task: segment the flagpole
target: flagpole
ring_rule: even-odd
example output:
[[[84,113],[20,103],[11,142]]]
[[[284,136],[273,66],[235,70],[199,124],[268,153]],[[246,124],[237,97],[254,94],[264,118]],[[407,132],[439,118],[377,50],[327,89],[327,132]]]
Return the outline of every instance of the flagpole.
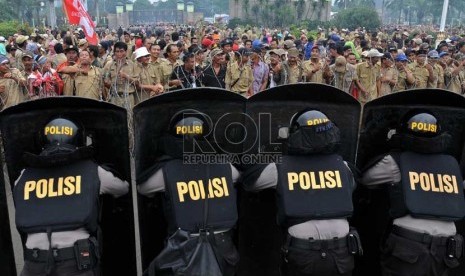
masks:
[[[443,32],[445,28],[445,26],[447,15],[448,10],[449,0],[444,0],[443,5],[441,20],[440,25],[440,32]]]

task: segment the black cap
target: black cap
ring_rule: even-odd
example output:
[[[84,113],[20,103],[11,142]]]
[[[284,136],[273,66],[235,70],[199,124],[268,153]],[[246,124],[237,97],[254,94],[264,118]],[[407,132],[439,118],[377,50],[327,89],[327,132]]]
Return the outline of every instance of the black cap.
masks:
[[[66,53],[72,50],[77,51],[75,52],[79,53],[79,48],[77,46],[73,45],[68,45],[66,49],[64,49],[65,54]]]
[[[392,60],[392,55],[388,52],[387,52],[383,54],[382,59],[388,59]]]
[[[223,47],[225,46],[228,45],[232,46],[233,44],[233,40],[229,38],[225,38],[227,39],[222,40],[220,44],[222,48]]]
[[[236,52],[240,55],[243,55],[248,56],[252,54],[252,51],[250,49],[246,48],[241,48]]]
[[[398,50],[396,47],[392,46],[388,48],[388,52],[395,52],[393,51],[397,52]]]

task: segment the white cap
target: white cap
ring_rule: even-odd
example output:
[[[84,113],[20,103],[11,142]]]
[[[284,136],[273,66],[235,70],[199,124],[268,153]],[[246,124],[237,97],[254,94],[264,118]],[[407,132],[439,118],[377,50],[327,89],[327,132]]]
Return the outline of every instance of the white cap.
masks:
[[[381,57],[384,55],[382,54],[376,49],[372,49],[370,50],[369,50],[366,56],[370,58],[371,57]]]
[[[6,41],[5,37],[1,36],[0,37],[0,43],[2,43],[6,42]]]
[[[146,48],[147,47],[141,47],[136,50],[135,49],[134,55],[135,53],[135,58],[136,60],[141,57],[143,57],[149,55],[150,55],[150,54]]]

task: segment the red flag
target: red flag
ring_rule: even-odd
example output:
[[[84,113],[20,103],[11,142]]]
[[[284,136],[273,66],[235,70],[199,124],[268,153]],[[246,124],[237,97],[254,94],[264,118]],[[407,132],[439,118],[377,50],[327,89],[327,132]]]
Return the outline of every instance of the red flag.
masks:
[[[83,5],[80,0],[63,0],[64,11],[66,14],[70,23],[70,24],[77,25],[81,26],[86,36],[86,40],[90,43],[88,44],[97,45],[98,43],[98,39],[97,35],[95,31],[95,24],[89,15],[86,11]]]

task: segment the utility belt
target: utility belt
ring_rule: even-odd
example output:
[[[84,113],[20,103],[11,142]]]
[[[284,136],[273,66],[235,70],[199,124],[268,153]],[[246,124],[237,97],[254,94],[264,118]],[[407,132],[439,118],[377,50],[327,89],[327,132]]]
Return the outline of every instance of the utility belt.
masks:
[[[418,242],[429,246],[433,244],[446,247],[446,256],[450,258],[459,258],[462,256],[464,248],[463,247],[463,237],[459,234],[452,236],[447,237],[430,235],[425,233],[421,233],[403,228],[396,225],[393,225],[391,232],[392,233],[400,237],[406,238],[406,239]]]
[[[98,244],[96,239],[92,237],[93,238],[77,240],[73,247],[61,248],[60,249],[54,248],[50,250],[30,249],[26,249],[24,253],[24,257],[26,261],[36,262],[43,263],[47,263],[50,258],[52,258],[54,262],[60,262],[70,260],[75,260],[79,270],[86,270],[94,268],[97,264],[100,257],[99,254]]]
[[[355,229],[351,229],[347,236],[343,238],[336,238],[328,240],[303,239],[293,237],[288,234],[285,245],[283,246],[282,250],[286,255],[289,248],[295,248],[312,251],[317,251],[322,250],[342,248],[347,248],[349,254],[363,256],[363,251],[360,238],[358,233]]]

